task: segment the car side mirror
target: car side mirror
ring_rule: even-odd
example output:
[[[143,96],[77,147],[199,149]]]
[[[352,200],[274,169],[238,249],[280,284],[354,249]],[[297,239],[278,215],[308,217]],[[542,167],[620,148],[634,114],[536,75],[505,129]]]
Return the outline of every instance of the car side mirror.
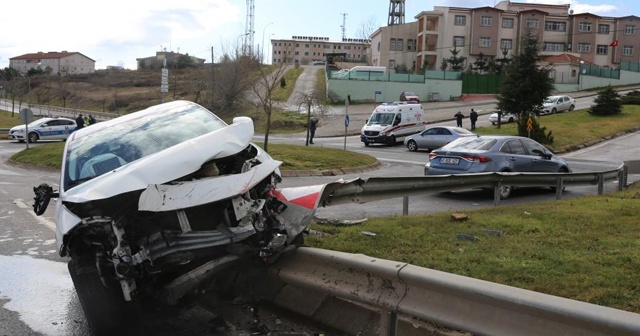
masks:
[[[59,192],[54,192],[52,187],[45,183],[33,188],[34,194],[35,194],[33,208],[36,215],[40,216],[45,212],[47,208],[51,198],[59,198]]]
[[[534,149],[531,151],[539,156],[543,157],[544,158],[549,159],[553,156],[551,154],[538,149]]]

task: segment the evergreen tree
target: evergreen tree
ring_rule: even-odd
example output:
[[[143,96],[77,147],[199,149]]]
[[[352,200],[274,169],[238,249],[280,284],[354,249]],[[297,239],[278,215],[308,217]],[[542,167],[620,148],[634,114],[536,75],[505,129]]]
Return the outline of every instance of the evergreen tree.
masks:
[[[532,123],[532,130],[528,131],[527,122],[530,116],[534,116],[541,107],[544,100],[554,90],[553,81],[549,76],[550,70],[537,65],[539,48],[538,41],[528,32],[521,42],[521,53],[513,57],[512,62],[506,66],[506,76],[501,86],[498,98],[498,109],[518,115],[518,135],[523,136],[531,135],[531,138],[541,143],[553,143],[553,137],[550,132],[546,133],[537,121]]]
[[[594,101],[594,103],[588,111],[589,114],[598,116],[618,114],[622,112],[622,103],[619,95],[610,85],[604,89],[600,91],[597,97]]]
[[[458,47],[454,45],[454,49],[449,50],[453,56],[447,59],[446,59],[452,71],[462,71],[464,68],[464,62],[466,61],[466,57],[459,56],[457,55],[461,52],[456,48]]]
[[[477,73],[482,74],[486,72],[488,68],[488,61],[484,54],[483,53],[479,53],[477,58],[476,59],[473,64],[474,66],[473,70],[477,71]]]

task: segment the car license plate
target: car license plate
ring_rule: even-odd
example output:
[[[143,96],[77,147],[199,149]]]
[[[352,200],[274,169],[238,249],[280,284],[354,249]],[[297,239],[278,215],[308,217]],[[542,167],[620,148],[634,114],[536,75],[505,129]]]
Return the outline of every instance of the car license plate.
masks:
[[[457,158],[441,158],[441,161],[439,161],[443,164],[448,164],[457,165],[459,163],[459,159]]]

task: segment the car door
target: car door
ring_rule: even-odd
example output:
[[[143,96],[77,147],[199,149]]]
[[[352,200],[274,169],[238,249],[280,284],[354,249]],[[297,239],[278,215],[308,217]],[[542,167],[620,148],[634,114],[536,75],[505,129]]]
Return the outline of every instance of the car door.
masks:
[[[72,132],[76,129],[76,123],[70,120],[59,120],[60,124],[60,135],[59,139],[67,139]]]
[[[56,139],[56,128],[57,128],[59,124],[57,120],[49,120],[38,127],[36,131],[38,134],[39,139],[43,140],[47,140]]]
[[[540,144],[530,139],[525,138],[521,140],[526,149],[528,154],[531,158],[531,162],[532,164],[528,171],[535,172],[558,172],[560,168],[557,163],[534,152],[539,151],[540,153],[551,154],[550,151]]]
[[[503,145],[500,150],[500,151],[503,156],[503,161],[500,168],[501,169],[508,167],[508,169],[514,172],[530,172],[532,168],[534,159],[528,153],[523,143],[518,139],[508,139]]]

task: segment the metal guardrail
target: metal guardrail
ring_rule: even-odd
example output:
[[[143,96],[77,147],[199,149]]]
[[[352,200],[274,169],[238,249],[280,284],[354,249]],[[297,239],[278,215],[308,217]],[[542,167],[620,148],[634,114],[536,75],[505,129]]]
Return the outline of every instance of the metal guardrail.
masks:
[[[403,263],[370,257],[365,255],[345,253],[312,248],[299,248],[293,253],[284,256],[271,269],[271,274],[287,284],[303,289],[308,288],[351,301],[383,308],[391,312],[389,316],[384,315],[381,324],[389,326],[388,330],[381,330],[380,335],[396,335],[394,324],[398,317],[394,314],[404,314],[476,335],[569,336],[640,335],[640,314],[568,299],[438,271]]]
[[[556,187],[556,199],[561,199],[564,187],[572,185],[597,185],[599,195],[603,194],[605,181],[618,180],[618,189],[622,190],[627,182],[627,169],[625,163],[621,163],[614,169],[597,172],[574,173],[481,173],[437,176],[399,177],[379,177],[363,179],[360,178],[344,182],[336,182],[328,185],[320,199],[320,205],[327,206],[349,203],[363,203],[397,197],[403,197],[406,205],[408,202],[408,197],[428,193],[481,188],[494,190],[494,205],[500,205],[499,188],[503,185],[518,187]],[[404,215],[408,210],[405,205]]]

